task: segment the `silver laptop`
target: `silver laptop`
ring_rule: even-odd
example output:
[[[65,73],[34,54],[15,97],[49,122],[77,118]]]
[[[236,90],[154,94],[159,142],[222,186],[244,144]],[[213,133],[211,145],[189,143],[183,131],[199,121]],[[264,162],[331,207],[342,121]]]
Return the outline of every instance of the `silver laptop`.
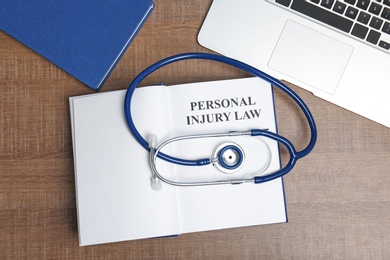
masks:
[[[253,66],[279,79],[285,80],[297,85],[328,101],[386,126],[390,128],[390,0],[274,0],[214,0],[198,35],[198,41],[203,46],[224,55],[237,59]]]

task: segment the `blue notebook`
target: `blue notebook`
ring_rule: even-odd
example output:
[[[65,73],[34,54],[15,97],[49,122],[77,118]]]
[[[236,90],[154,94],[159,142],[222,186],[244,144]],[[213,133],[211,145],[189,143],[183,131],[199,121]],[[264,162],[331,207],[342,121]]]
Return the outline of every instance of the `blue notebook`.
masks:
[[[58,66],[94,90],[99,90],[153,9],[154,5],[153,0],[87,0],[83,1],[75,0],[61,0],[57,1],[49,0],[0,0],[0,29],[13,37]]]

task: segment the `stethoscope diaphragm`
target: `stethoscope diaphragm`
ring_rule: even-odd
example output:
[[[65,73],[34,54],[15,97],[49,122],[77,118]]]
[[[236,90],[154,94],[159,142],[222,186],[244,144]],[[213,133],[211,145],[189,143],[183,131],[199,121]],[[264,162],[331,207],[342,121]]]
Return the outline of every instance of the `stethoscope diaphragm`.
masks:
[[[219,171],[227,174],[231,174],[236,172],[240,170],[244,164],[245,160],[245,154],[243,149],[238,144],[231,142],[223,142],[217,146],[214,150],[213,155],[213,164]]]

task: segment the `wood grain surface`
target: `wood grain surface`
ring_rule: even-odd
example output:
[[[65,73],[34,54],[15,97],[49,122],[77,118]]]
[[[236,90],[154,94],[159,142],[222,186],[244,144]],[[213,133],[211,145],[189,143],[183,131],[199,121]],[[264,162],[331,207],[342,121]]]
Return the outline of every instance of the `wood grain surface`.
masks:
[[[295,86],[291,86],[305,100],[315,116],[318,128],[318,142],[313,152],[299,162],[292,172],[285,177],[285,188],[289,223],[259,226],[186,234],[173,238],[149,239],[83,247],[78,246],[74,175],[68,97],[92,93],[92,90],[3,32],[0,33],[0,259],[390,259],[390,129],[326,102]],[[196,36],[212,0],[155,0],[155,9],[103,87],[102,92],[126,88],[134,77],[143,69],[154,62],[174,54],[197,51],[211,52],[197,44]],[[143,81],[142,85],[161,83],[171,84],[243,77],[249,75],[228,66],[206,61],[187,61],[172,65],[154,73]],[[280,133],[288,137],[300,148],[304,147],[308,138],[308,130],[299,111],[280,91],[275,90],[275,95]]]

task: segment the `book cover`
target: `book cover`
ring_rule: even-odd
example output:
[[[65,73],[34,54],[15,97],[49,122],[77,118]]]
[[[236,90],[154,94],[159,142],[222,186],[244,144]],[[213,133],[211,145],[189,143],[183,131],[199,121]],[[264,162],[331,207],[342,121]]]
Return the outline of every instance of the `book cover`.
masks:
[[[33,1],[23,0],[16,0],[10,1],[0,0],[0,29],[4,31],[76,78],[94,90],[100,89],[154,7],[152,0],[135,0],[129,1],[119,0],[103,1],[105,0],[83,1],[70,0],[65,1],[37,0]]]
[[[246,183],[235,185],[180,187],[163,183],[161,191],[152,190],[150,179],[151,173],[148,161],[148,153],[133,137],[128,129],[124,116],[123,107],[125,90],[74,97],[70,99],[79,235],[80,246],[144,238],[167,236],[186,233],[255,225],[287,222],[284,194],[282,178],[261,184]],[[145,137],[150,134],[155,134],[161,142],[173,136],[265,128],[275,132],[276,127],[272,88],[269,84],[257,78],[231,80],[195,83],[171,86],[156,86],[137,88],[132,101],[132,115],[139,132]],[[178,181],[191,181],[239,178],[258,175],[266,154],[259,148],[260,140],[256,137],[240,136],[227,140],[238,143],[245,148],[246,164],[237,173],[225,175],[212,166],[193,167],[174,165],[161,160],[157,160],[158,171],[167,178]],[[188,159],[209,158],[215,146],[224,141],[218,138],[207,139],[187,140],[164,147],[166,153]],[[265,139],[272,155],[268,169],[263,174],[273,172],[280,168],[279,152],[277,142]]]

